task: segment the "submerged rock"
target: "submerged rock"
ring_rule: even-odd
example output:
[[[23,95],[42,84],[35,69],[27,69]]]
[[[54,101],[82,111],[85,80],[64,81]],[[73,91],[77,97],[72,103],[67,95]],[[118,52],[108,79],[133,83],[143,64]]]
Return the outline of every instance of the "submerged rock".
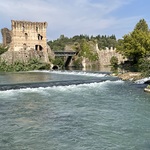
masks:
[[[150,79],[146,81],[145,80],[144,84],[150,84]]]
[[[145,88],[144,90],[145,92],[149,92],[150,94],[150,88]]]

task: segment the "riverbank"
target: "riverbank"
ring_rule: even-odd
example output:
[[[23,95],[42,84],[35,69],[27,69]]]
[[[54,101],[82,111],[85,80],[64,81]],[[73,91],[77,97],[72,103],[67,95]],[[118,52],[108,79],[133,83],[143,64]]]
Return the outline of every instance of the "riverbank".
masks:
[[[150,87],[149,89],[150,85],[149,82],[150,84],[150,78],[146,78],[146,80],[144,79],[143,78],[141,73],[139,72],[126,72],[128,73],[118,74],[117,77],[118,77],[122,80],[127,81],[131,81],[139,83],[142,83],[139,81],[142,81],[144,85],[145,84],[149,84],[145,89],[144,87],[144,91],[150,93]]]
[[[123,80],[124,80],[134,81],[142,79],[142,74],[139,72],[129,72],[125,73],[116,75]]]
[[[115,76],[119,78],[124,81],[134,81],[142,79],[142,76],[140,72],[126,72],[126,73],[112,74],[110,75]]]

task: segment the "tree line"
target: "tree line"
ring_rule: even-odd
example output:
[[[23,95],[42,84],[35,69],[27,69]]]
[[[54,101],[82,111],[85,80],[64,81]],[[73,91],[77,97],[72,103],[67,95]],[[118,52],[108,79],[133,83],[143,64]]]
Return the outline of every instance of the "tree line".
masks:
[[[81,40],[86,40],[88,42],[97,42],[99,49],[105,49],[106,47],[110,48],[111,47],[116,47],[117,43],[116,36],[114,35],[109,36],[103,35],[91,36],[80,34],[82,35],[76,35],[70,38],[63,36],[65,35],[60,35],[60,37],[58,39],[51,41],[48,42],[48,44],[51,48],[53,51],[57,51],[64,50],[66,45],[72,45],[77,43],[81,43],[83,41]]]

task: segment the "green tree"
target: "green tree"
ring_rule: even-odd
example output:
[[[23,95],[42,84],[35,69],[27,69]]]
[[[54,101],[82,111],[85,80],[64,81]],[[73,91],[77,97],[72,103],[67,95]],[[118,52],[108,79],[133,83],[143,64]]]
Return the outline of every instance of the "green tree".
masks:
[[[8,47],[6,47],[0,46],[0,55],[7,51],[8,49]]]
[[[97,53],[94,53],[92,48],[92,44],[91,43],[86,41],[87,40],[82,40],[82,42],[80,44],[80,49],[81,49],[79,53],[79,55],[89,59],[90,61],[94,61],[98,60],[98,56]]]
[[[148,31],[148,26],[145,21],[145,20],[141,19],[136,25],[133,31],[130,33],[124,36],[123,39],[118,41],[118,43],[117,50],[123,54],[125,56],[131,61],[134,63],[132,64],[138,64],[140,58],[145,57],[150,51],[150,33]]]
[[[118,66],[118,58],[116,56],[112,56],[110,60],[111,66],[116,67]]]
[[[135,30],[140,30],[144,32],[149,32],[149,30],[148,25],[144,19],[141,19],[136,25],[134,29]]]
[[[141,57],[140,62],[139,68],[142,73],[142,76],[145,77],[149,77],[150,75],[150,59],[147,57],[143,58],[142,59]]]
[[[64,62],[63,57],[57,57],[51,62],[55,65],[62,66],[64,65]]]

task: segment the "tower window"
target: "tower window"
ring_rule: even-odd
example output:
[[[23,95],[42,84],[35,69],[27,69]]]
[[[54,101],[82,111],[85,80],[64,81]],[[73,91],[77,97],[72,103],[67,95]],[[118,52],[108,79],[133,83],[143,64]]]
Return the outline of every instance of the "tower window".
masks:
[[[42,51],[43,49],[44,48],[40,45],[35,45],[35,50],[38,51]]]
[[[24,33],[25,30],[25,26],[23,24],[22,29]]]
[[[27,46],[25,42],[23,45],[24,50],[28,49],[27,48]]]
[[[28,36],[27,32],[26,34],[25,32],[25,38],[27,41]]]
[[[36,32],[38,32],[38,27],[36,27]]]
[[[39,33],[38,36],[38,40],[42,40],[43,39],[43,35],[42,37]]]

